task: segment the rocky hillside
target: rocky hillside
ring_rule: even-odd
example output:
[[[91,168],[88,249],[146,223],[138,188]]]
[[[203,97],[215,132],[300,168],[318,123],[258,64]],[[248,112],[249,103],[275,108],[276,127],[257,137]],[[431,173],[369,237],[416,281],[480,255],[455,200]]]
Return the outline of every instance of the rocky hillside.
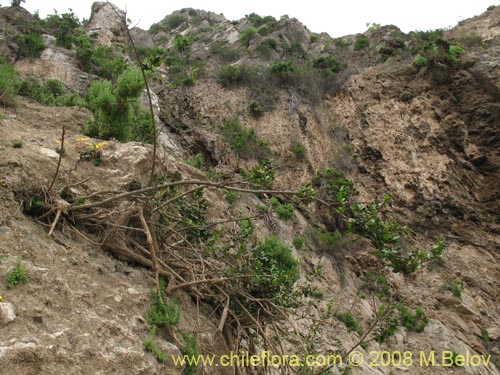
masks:
[[[73,13],[55,14],[43,20],[19,7],[0,7],[0,197],[0,327],[0,365],[5,374],[351,374],[498,374],[500,365],[500,187],[500,34],[500,7],[494,7],[452,29],[404,34],[395,26],[371,25],[365,33],[333,39],[327,33],[314,34],[296,19],[250,15],[236,22],[205,10],[179,9],[147,30],[127,29],[124,13],[110,3],[94,3],[90,20],[84,24]],[[301,362],[284,366],[243,366],[175,365],[171,356],[213,355],[217,360],[230,353],[297,355]],[[413,361],[381,362],[380,351],[399,352]],[[320,359],[314,366],[304,361],[309,354],[317,359],[338,355],[344,361],[328,367]],[[419,358],[434,351],[438,367],[420,365]],[[486,359],[488,364],[462,364],[460,355]],[[352,352],[364,356],[364,364],[348,363]],[[451,362],[441,362],[442,352],[450,353]]]

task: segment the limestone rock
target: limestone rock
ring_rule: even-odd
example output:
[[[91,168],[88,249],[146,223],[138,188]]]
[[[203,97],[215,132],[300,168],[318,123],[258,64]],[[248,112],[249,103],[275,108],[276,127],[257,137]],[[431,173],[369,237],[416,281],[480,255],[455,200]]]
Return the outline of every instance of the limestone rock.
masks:
[[[15,320],[16,318],[14,307],[10,302],[4,302],[0,303],[0,325],[5,325]]]
[[[126,26],[125,21],[126,14],[116,6],[114,4],[107,2],[97,2],[92,5],[92,12],[89,22],[86,26],[86,31],[89,33],[98,33],[95,43],[96,47],[109,46],[113,44],[124,45],[126,38]]]

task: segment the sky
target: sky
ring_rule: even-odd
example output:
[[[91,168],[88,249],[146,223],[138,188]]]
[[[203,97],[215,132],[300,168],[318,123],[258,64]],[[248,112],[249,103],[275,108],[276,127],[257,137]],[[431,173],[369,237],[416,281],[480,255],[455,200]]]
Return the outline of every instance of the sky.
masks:
[[[114,0],[113,3],[126,10],[129,19],[143,29],[148,29],[151,24],[159,21],[175,10],[191,7],[224,14],[229,20],[237,20],[253,12],[263,16],[271,15],[278,19],[283,15],[296,18],[314,32],[326,32],[334,37],[364,32],[367,28],[367,23],[392,24],[397,26],[404,32],[416,30],[428,30],[455,26],[459,21],[485,12],[489,5],[500,5],[500,0],[397,0],[339,0],[293,0],[283,1],[261,0],[244,1],[238,0],[179,0],[175,1],[147,0]],[[52,14],[55,8],[59,13],[67,12],[70,7],[80,18],[89,18],[92,0],[79,0],[71,4],[66,0],[26,0],[23,6],[31,12],[39,10],[41,17]],[[0,0],[3,6],[8,5],[9,0]]]

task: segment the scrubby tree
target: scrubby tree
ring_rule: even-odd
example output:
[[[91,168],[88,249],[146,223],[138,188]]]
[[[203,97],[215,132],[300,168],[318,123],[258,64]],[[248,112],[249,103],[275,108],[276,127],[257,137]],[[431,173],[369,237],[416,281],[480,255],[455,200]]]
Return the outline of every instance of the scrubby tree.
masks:
[[[88,106],[92,111],[94,115],[94,121],[90,122],[87,135],[95,137],[101,137],[105,139],[114,138],[121,141],[127,141],[134,135],[133,139],[137,139],[136,128],[139,125],[144,132],[151,133],[150,129],[142,129],[145,120],[142,112],[139,107],[138,98],[144,88],[144,82],[139,68],[128,68],[119,76],[115,84],[107,80],[97,81],[92,84],[87,95]],[[141,140],[150,141],[150,139],[139,139]]]
[[[12,0],[11,3],[12,6],[19,7],[22,5],[20,4],[26,1],[24,0]]]

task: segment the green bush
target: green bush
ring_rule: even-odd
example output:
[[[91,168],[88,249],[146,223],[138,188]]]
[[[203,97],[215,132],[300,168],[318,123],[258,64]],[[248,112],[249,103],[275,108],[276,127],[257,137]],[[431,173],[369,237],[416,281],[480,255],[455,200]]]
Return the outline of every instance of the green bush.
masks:
[[[428,61],[427,58],[419,54],[414,58],[413,63],[413,65],[418,68],[424,67],[428,65]]]
[[[272,16],[268,16],[262,17],[259,15],[255,13],[251,13],[250,15],[246,15],[246,17],[252,25],[258,28],[259,27],[265,25],[273,26],[277,23],[276,19]]]
[[[239,156],[243,158],[254,158],[261,159],[270,156],[271,152],[266,142],[261,140],[257,137],[252,129],[245,129],[237,119],[225,119],[223,122],[222,134],[231,147],[236,153]]]
[[[338,61],[336,57],[332,55],[328,55],[330,56],[323,57],[323,56],[318,58],[314,60],[313,65],[314,67],[318,69],[322,69],[332,73],[337,73],[341,71],[345,68],[345,65],[339,61]]]
[[[249,27],[243,31],[240,35],[239,38],[243,45],[247,47],[249,46],[250,42],[253,37],[257,32],[257,29],[254,27]]]
[[[15,268],[14,268],[8,272],[6,276],[7,282],[8,287],[11,288],[19,284],[24,283],[29,280],[29,277],[26,269],[22,263],[22,258],[19,258]]]
[[[271,205],[279,218],[283,220],[289,220],[293,218],[294,214],[294,207],[290,204],[283,204],[278,201],[277,198],[273,197],[269,200],[271,204]]]
[[[262,159],[260,163],[252,167],[248,172],[248,176],[249,181],[257,185],[262,188],[267,189],[272,188],[272,185],[275,180],[275,171],[272,165],[272,162],[268,159]]]
[[[293,258],[291,249],[275,237],[267,237],[264,241],[259,243],[252,251],[251,263],[255,273],[251,283],[248,287],[250,294],[256,298],[268,298],[272,299],[278,304],[283,305],[290,294],[291,289],[293,285],[299,278],[300,274],[298,261]]]
[[[94,113],[94,121],[90,122],[87,135],[95,137],[100,137],[104,139],[115,138],[121,141],[126,141],[130,139],[132,123],[137,116],[138,104],[138,99],[144,88],[144,83],[142,74],[139,68],[127,68],[118,78],[115,86],[109,81],[95,81],[91,86],[87,95],[87,101],[89,109]]]
[[[111,80],[115,79],[127,68],[127,64],[123,56],[119,55],[117,51],[112,47],[98,47],[92,54],[91,59],[93,71],[96,74],[106,79]]]
[[[304,240],[300,237],[296,236],[298,237],[294,237],[293,242],[293,246],[298,250],[302,249],[304,245]]]
[[[174,40],[174,48],[178,50],[179,52],[184,53],[188,51],[190,46],[198,39],[198,36],[193,34],[194,35],[189,35],[183,36],[177,35]]]
[[[143,341],[143,345],[145,350],[152,353],[157,361],[160,363],[166,363],[168,360],[168,355],[159,350],[155,343],[152,339],[147,339]]]
[[[227,47],[226,42],[215,41],[210,48],[210,52],[217,57],[220,62],[225,63],[231,63],[239,59],[240,55],[240,50]]]
[[[151,289],[151,296],[153,303],[150,310],[145,317],[146,321],[154,328],[159,328],[167,326],[177,326],[180,318],[181,308],[179,302],[166,296],[165,289],[165,283],[163,279],[160,279],[160,295]]]
[[[186,375],[196,375],[198,368],[197,360],[201,354],[198,344],[198,339],[196,334],[189,335],[183,335],[184,343],[185,341],[185,346],[180,350],[184,357],[188,357],[192,360],[186,360]]]
[[[72,49],[73,44],[76,31],[77,28],[81,26],[80,21],[76,15],[72,12],[62,14],[60,15],[56,13],[52,15],[47,16],[43,23],[48,30],[56,36],[56,46],[61,47],[68,49]]]
[[[450,45],[448,51],[448,53],[446,57],[446,61],[451,64],[453,65],[457,65],[458,63],[458,58],[466,53],[463,47],[456,45]]]
[[[19,83],[18,74],[16,70],[10,65],[5,63],[0,63],[0,102],[2,102],[4,106],[7,105],[11,105],[14,103],[14,99],[18,92],[18,87]]]
[[[358,51],[369,46],[369,41],[368,37],[364,36],[365,35],[361,35],[356,38],[354,47],[354,51]]]
[[[344,323],[347,328],[349,332],[354,331],[360,335],[364,334],[362,328],[357,320],[353,314],[349,312],[338,312],[335,316],[338,320]]]
[[[297,142],[291,146],[290,151],[294,153],[296,157],[300,159],[301,158],[304,156],[305,152],[305,147],[301,143]]]
[[[461,299],[462,293],[464,289],[464,285],[463,281],[456,279],[448,279],[444,281],[446,282],[445,283],[441,288],[441,290],[447,290],[451,292],[457,299]]]
[[[29,97],[37,101],[42,104],[50,106],[85,106],[85,102],[77,93],[68,93],[66,88],[62,82],[56,79],[48,79],[42,83],[37,77],[30,77],[19,83],[19,95]]]
[[[412,331],[419,332],[423,332],[428,323],[428,319],[423,309],[419,307],[417,307],[414,314],[409,311],[404,305],[400,304],[397,307],[397,308],[401,314],[400,319],[400,323],[406,328]]]
[[[39,58],[46,46],[41,36],[33,33],[21,35],[16,38],[16,42],[19,47],[19,55],[31,58]]]
[[[235,87],[239,85],[245,84],[250,78],[249,70],[245,66],[237,65],[228,65],[221,68],[218,73],[217,82],[226,88],[230,88]]]

